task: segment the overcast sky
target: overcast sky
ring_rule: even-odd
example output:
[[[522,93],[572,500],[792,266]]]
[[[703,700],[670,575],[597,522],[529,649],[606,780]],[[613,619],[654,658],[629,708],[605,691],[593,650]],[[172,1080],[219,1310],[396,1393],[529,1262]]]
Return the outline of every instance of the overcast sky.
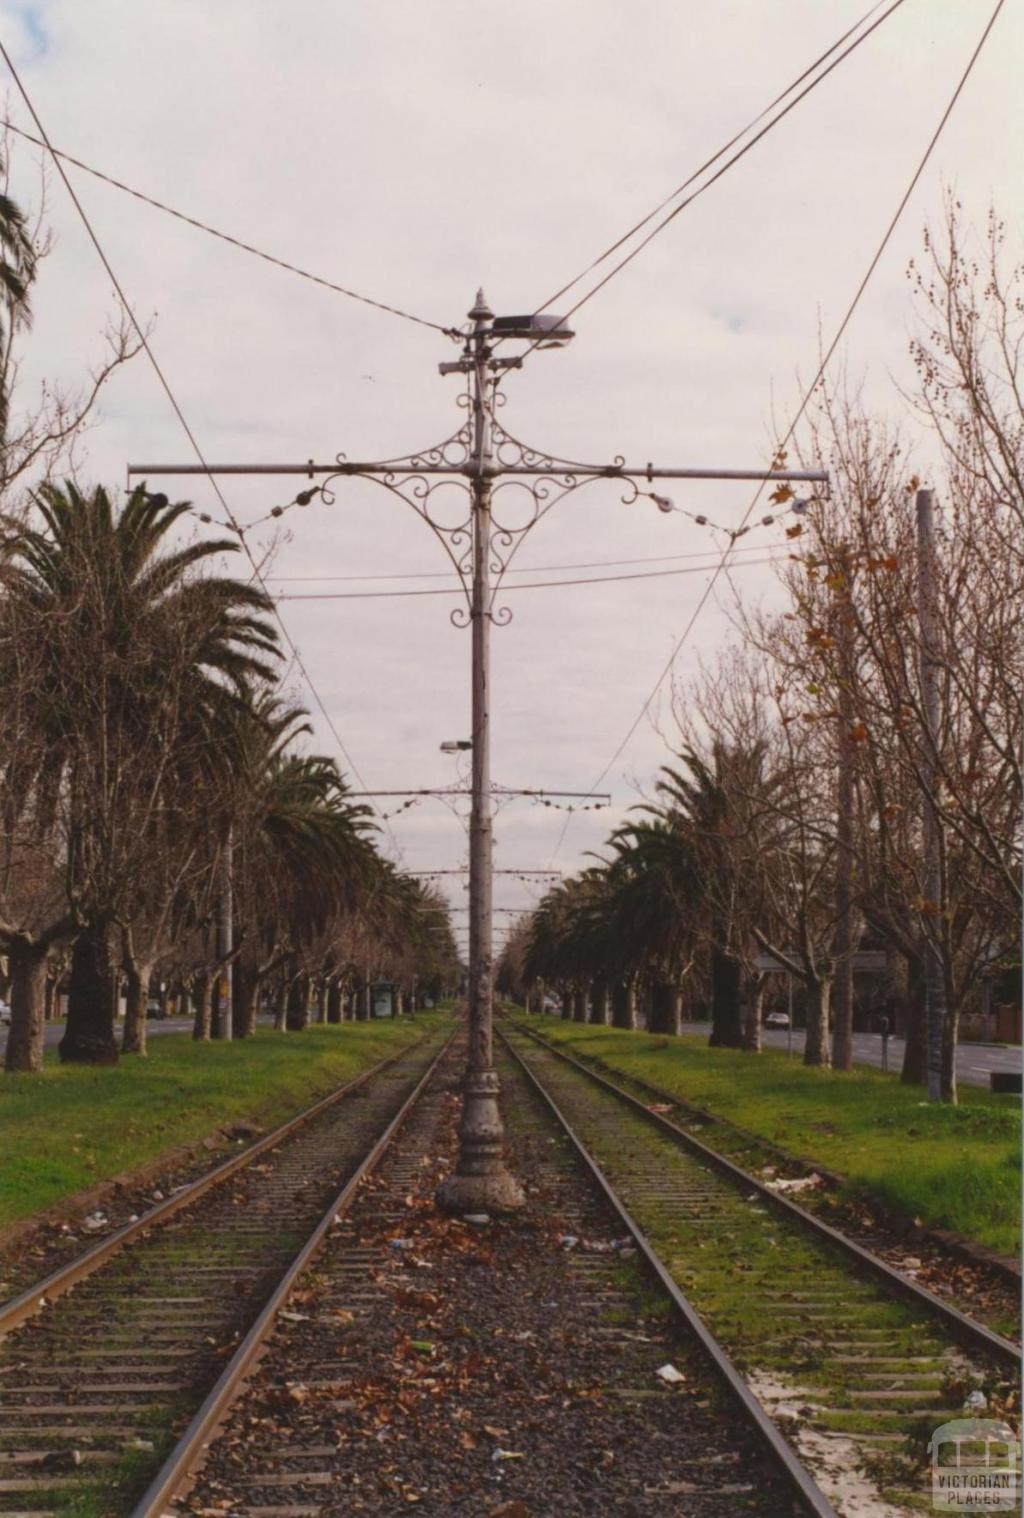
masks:
[[[534,309],[656,204],[864,13],[869,0],[434,0],[215,0],[46,0],[30,6],[0,1],[3,37],[54,145],[189,214],[336,282],[445,326],[462,322],[480,284],[499,313]],[[726,468],[765,467],[784,420],[853,294],[992,9],[992,0],[909,0],[776,129],[580,312],[570,348],[537,354],[508,381],[504,425],[537,448],[572,459]],[[74,184],[131,302],[153,325],[153,346],[208,460],[233,462],[388,457],[424,448],[458,427],[457,381],[438,377],[437,362],[455,356],[442,334],[369,308],[256,260],[72,170]],[[525,582],[684,567],[690,574],[509,593],[515,621],[494,633],[494,780],[501,785],[584,791],[597,779],[648,696],[708,579],[702,563],[674,557],[719,549],[723,541],[681,515],[620,503],[621,489],[603,483],[558,506],[522,547],[518,567],[616,565],[520,575]],[[437,745],[469,731],[469,636],[448,622],[454,597],[282,601],[280,609],[361,778],[370,789],[449,785],[457,770]],[[849,331],[840,356],[876,406],[899,414],[895,382],[910,382],[907,264],[950,184],[979,223],[994,199],[1019,247],[1022,8],[1009,0]],[[408,509],[373,487],[351,481],[330,508],[316,503],[278,523],[273,589],[289,595],[444,588],[446,570],[442,549]],[[57,243],[34,293],[35,324],[24,350],[26,387],[45,377],[72,385],[95,357],[116,297],[56,178],[49,212]],[[121,487],[127,462],[190,462],[188,443],[144,359],[138,357],[108,388],[84,458],[83,477]],[[575,817],[553,863],[574,869],[668,755],[664,738],[646,719],[607,776],[614,809]],[[465,831],[445,804],[425,800],[391,822],[403,863],[410,869],[452,869],[465,861]],[[499,868],[548,867],[565,816],[521,800],[502,809],[497,826]],[[717,483],[671,489],[676,502],[721,523],[740,521],[750,488]],[[225,481],[230,508],[245,522],[290,498],[300,482]],[[724,609],[709,605],[676,663],[680,680],[730,634]],[[771,567],[737,569],[735,582],[752,602],[773,595]],[[35,195],[32,149],[16,149],[12,190],[23,201]],[[529,890],[511,877],[495,893],[503,907],[529,903]],[[198,479],[171,490],[213,510],[211,489]],[[770,551],[784,540],[777,527],[744,540]],[[316,748],[336,749],[325,723],[314,714]],[[31,125],[11,86],[11,120]]]

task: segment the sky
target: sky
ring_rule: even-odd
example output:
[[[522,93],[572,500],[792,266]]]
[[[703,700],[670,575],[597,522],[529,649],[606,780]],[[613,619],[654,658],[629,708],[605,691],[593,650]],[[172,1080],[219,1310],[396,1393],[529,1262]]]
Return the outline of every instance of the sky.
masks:
[[[125,0],[0,1],[0,34],[53,144],[149,195],[317,275],[445,327],[462,325],[480,285],[498,314],[534,310],[663,199],[865,13],[869,0],[553,0],[347,0],[179,0],[172,6]],[[993,0],[908,0],[774,130],[577,313],[569,347],[536,353],[504,382],[503,426],[533,447],[562,459],[724,469],[763,468],[869,264],[991,12]],[[405,456],[442,440],[459,427],[458,381],[437,372],[456,352],[443,333],[361,304],[254,258],[71,168],[74,187],[208,461],[246,463]],[[604,481],[562,501],[525,539],[508,584],[686,569],[684,574],[508,592],[513,621],[493,633],[493,780],[504,787],[587,792],[606,768],[610,807],[571,816],[523,798],[502,805],[495,825],[498,869],[573,871],[586,861],[671,755],[672,721],[667,681],[611,768],[708,584],[710,559],[725,537]],[[392,594],[452,586],[444,551],[408,506],[367,482],[342,481],[331,507],[317,501],[249,534],[315,688],[345,746],[343,755],[294,666],[289,687],[312,708],[313,749],[337,754],[355,790],[457,786],[466,770],[438,746],[469,732],[469,634],[450,623],[455,596]],[[994,202],[1019,249],[1022,0],[1008,0],[835,358],[877,410],[902,417],[914,320],[905,270],[950,186],[979,226]],[[98,357],[117,298],[60,181],[51,173],[47,217],[55,240],[34,292],[34,325],[22,344],[22,399],[45,381],[74,388]],[[108,385],[79,461],[80,480],[123,488],[127,464],[193,462],[188,441],[143,355]],[[389,820],[385,846],[410,871],[455,870],[466,864],[466,829],[451,804],[425,798]],[[732,636],[727,595],[712,596],[672,666],[678,688]],[[665,489],[680,508],[727,526],[744,518],[751,486],[690,482]],[[768,555],[784,544],[784,524],[749,535],[751,564],[732,578],[747,605],[779,601]],[[222,482],[231,511],[244,524],[288,501],[303,482],[264,476]],[[38,201],[37,153],[21,143],[13,151],[11,193],[24,204]],[[541,888],[508,874],[496,884],[499,907],[529,907]],[[161,484],[215,517],[222,514],[206,480]],[[8,119],[30,129],[26,107],[8,80]],[[443,878],[455,908],[467,905],[459,875]]]

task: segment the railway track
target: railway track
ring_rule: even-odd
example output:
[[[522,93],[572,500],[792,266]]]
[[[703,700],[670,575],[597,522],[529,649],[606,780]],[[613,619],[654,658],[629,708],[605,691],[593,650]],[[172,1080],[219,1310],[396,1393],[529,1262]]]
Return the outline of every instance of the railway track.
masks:
[[[609,1080],[521,1029],[506,1028],[501,1036],[619,1204],[626,1208],[644,1234],[654,1267],[741,1371],[745,1382],[838,1509],[887,1517],[919,1510],[931,1496],[924,1461],[928,1439],[936,1427],[963,1414],[970,1393],[983,1416],[1019,1418],[1019,1347],[974,1321],[723,1158]]]
[[[391,1148],[317,1258],[314,1276],[299,1285],[295,1311],[279,1319],[252,1374],[196,1472],[183,1466],[136,1507],[133,1518],[176,1512],[206,1518],[219,1511],[244,1518],[320,1518],[335,1514],[391,1515],[415,1507],[429,1517],[504,1514],[517,1518],[683,1518],[804,1518],[810,1513],[832,1518],[832,1510],[764,1417],[743,1418],[721,1382],[721,1364],[710,1361],[638,1263],[636,1241],[516,1064],[500,1055],[513,1165],[528,1182],[528,1208],[511,1219],[465,1221],[440,1217],[433,1205],[434,1187],[451,1162],[459,1106],[443,1070],[423,1092]],[[670,1386],[657,1373],[668,1366],[679,1379]]]
[[[499,1223],[440,1219],[432,1205],[434,1184],[450,1163],[457,1111],[450,1066],[436,1046],[408,1051],[250,1160],[166,1215],[100,1247],[107,1253],[27,1319],[25,1300],[7,1305],[17,1324],[0,1343],[0,1518],[239,1514],[247,1518],[318,1518],[340,1513],[392,1514],[418,1504],[426,1515],[503,1512],[539,1518],[580,1514],[785,1518],[891,1518],[925,1503],[922,1455],[929,1433],[981,1390],[992,1416],[1010,1412],[1016,1381],[1015,1347],[839,1240],[595,1073],[515,1029],[500,1052],[515,1165],[530,1185],[526,1215]],[[679,1370],[671,1390],[656,1374],[667,1364]]]
[[[133,1223],[0,1307],[0,1518],[61,1512],[111,1514],[126,1510],[215,1386],[224,1380],[253,1336],[253,1326],[281,1296],[390,1130],[440,1058],[436,1035],[383,1062]]]

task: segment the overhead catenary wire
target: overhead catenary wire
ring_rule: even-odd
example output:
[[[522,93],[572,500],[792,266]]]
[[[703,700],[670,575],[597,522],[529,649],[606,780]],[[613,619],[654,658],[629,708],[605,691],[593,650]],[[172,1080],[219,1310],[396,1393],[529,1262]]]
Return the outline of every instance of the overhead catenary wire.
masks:
[[[141,346],[175,415],[225,514],[234,527],[255,579],[267,595],[287,647],[350,770],[365,789],[365,782],[351,757],[310,676],[303,659],[269,593],[260,567],[247,542],[216,479],[210,471],[205,456],[157,358],[147,333],[139,321],[58,156],[55,152],[35,107],[2,40],[0,40],[0,54],[37,129],[43,146],[50,153],[56,169]],[[387,828],[396,852],[400,852],[394,834]]]
[[[212,237],[319,286],[363,304],[455,338],[462,335],[452,329],[388,303],[362,294],[283,259],[172,207],[67,153],[52,146],[47,138],[34,136],[8,119],[0,116],[0,126],[50,153],[55,160],[61,159],[102,182]]]
[[[998,0],[962,72],[874,254],[818,367],[813,380],[806,389],[779,446],[783,450],[792,438],[841,341],[906,207],[929,161],[937,143],[986,43],[1005,2]],[[708,602],[734,551],[733,539],[724,547],[710,580],[699,598],[655,683],[613,754],[593,783],[592,789],[596,789],[604,780],[649,712],[651,705]],[[566,835],[572,818],[566,818],[549,860],[553,865]],[[741,528],[755,510],[763,488],[763,483],[756,490],[741,522]]]
[[[855,34],[886,1],[877,0],[863,15],[724,144],[693,171],[649,212],[601,252],[590,264],[551,295],[533,314],[538,316],[613,255],[683,193],[749,133],[773,110],[829,59],[831,55]]]
[[[888,8],[858,35],[774,115],[746,142],[665,216],[608,272],[563,314],[563,319],[567,321],[573,316],[626,267],[669,225],[745,156],[804,99],[859,47],[897,10],[904,4],[906,0],[891,0]],[[562,293],[575,286],[590,271],[584,271],[536,309],[535,315],[541,313]],[[616,246],[620,247],[655,215],[659,207],[622,238]],[[816,63],[803,72],[797,81],[777,98],[782,100],[817,67]],[[526,358],[546,340],[542,336],[533,341],[522,357]],[[852,34],[848,31],[824,56],[826,58]],[[731,143],[708,161],[711,165],[728,150]],[[611,254],[608,249],[591,267],[595,267]],[[702,173],[704,169],[696,171],[685,184],[684,188]],[[755,122],[767,112],[762,112]]]
[[[501,584],[499,593],[622,582],[715,572],[718,564],[703,564],[659,571],[647,571],[624,574],[509,584]],[[430,597],[465,594],[458,582],[442,588],[385,591],[345,592],[313,592],[277,593],[276,599],[282,601],[332,601]],[[749,568],[775,563],[790,556],[786,554],[777,554],[757,559],[746,559],[733,564],[734,568]]]
[[[678,554],[652,555],[638,558],[585,561],[564,564],[511,566],[506,570],[506,574],[551,573],[596,568],[615,568],[701,559],[717,560],[718,550],[709,549]],[[432,579],[450,579],[451,569],[436,571],[376,574],[322,575],[266,575],[267,583],[323,583],[401,581]],[[736,552],[745,555],[764,552],[764,545],[749,544],[738,548]]]

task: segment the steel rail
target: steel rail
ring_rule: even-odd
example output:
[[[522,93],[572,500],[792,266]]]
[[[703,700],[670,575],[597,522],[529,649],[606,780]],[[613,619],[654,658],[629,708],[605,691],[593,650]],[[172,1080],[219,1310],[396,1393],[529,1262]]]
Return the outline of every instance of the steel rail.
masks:
[[[387,1069],[409,1052],[410,1045],[374,1065],[238,1153],[187,1185],[131,1222],[113,1231],[81,1254],[0,1306],[0,1338],[93,1273],[132,1240],[148,1230],[163,1225],[180,1211],[223,1183],[326,1110],[340,1102]]]
[[[778,1194],[762,1181],[696,1138],[664,1114],[653,1112],[636,1096],[531,1030],[513,1022],[516,1029],[614,1095],[655,1126],[737,1184],[753,1189],[778,1211],[806,1226],[882,1280],[887,1286],[942,1317],[958,1337],[1020,1368],[1021,1346],[984,1325],[953,1306],[832,1226],[791,1200]],[[668,1100],[673,1100],[670,1093],[663,1093]]]
[[[130,1518],[163,1518],[171,1501],[194,1481],[204,1458],[204,1453],[228,1413],[260,1353],[280,1311],[298,1279],[318,1251],[331,1227],[351,1204],[361,1180],[372,1171],[391,1144],[405,1120],[422,1095],[460,1029],[453,1030],[423,1075],[326,1211],[315,1228],[283,1274],[273,1292],[150,1485],[131,1512]]]
[[[537,1076],[512,1044],[503,1030],[498,1028],[498,1035],[534,1090],[552,1113],[625,1229],[634,1240],[648,1267],[672,1302],[676,1311],[726,1384],[759,1436],[809,1512],[816,1518],[839,1518],[838,1514],[755,1396],[730,1357],[714,1337],[666,1268],[657,1252],[608,1179]]]

